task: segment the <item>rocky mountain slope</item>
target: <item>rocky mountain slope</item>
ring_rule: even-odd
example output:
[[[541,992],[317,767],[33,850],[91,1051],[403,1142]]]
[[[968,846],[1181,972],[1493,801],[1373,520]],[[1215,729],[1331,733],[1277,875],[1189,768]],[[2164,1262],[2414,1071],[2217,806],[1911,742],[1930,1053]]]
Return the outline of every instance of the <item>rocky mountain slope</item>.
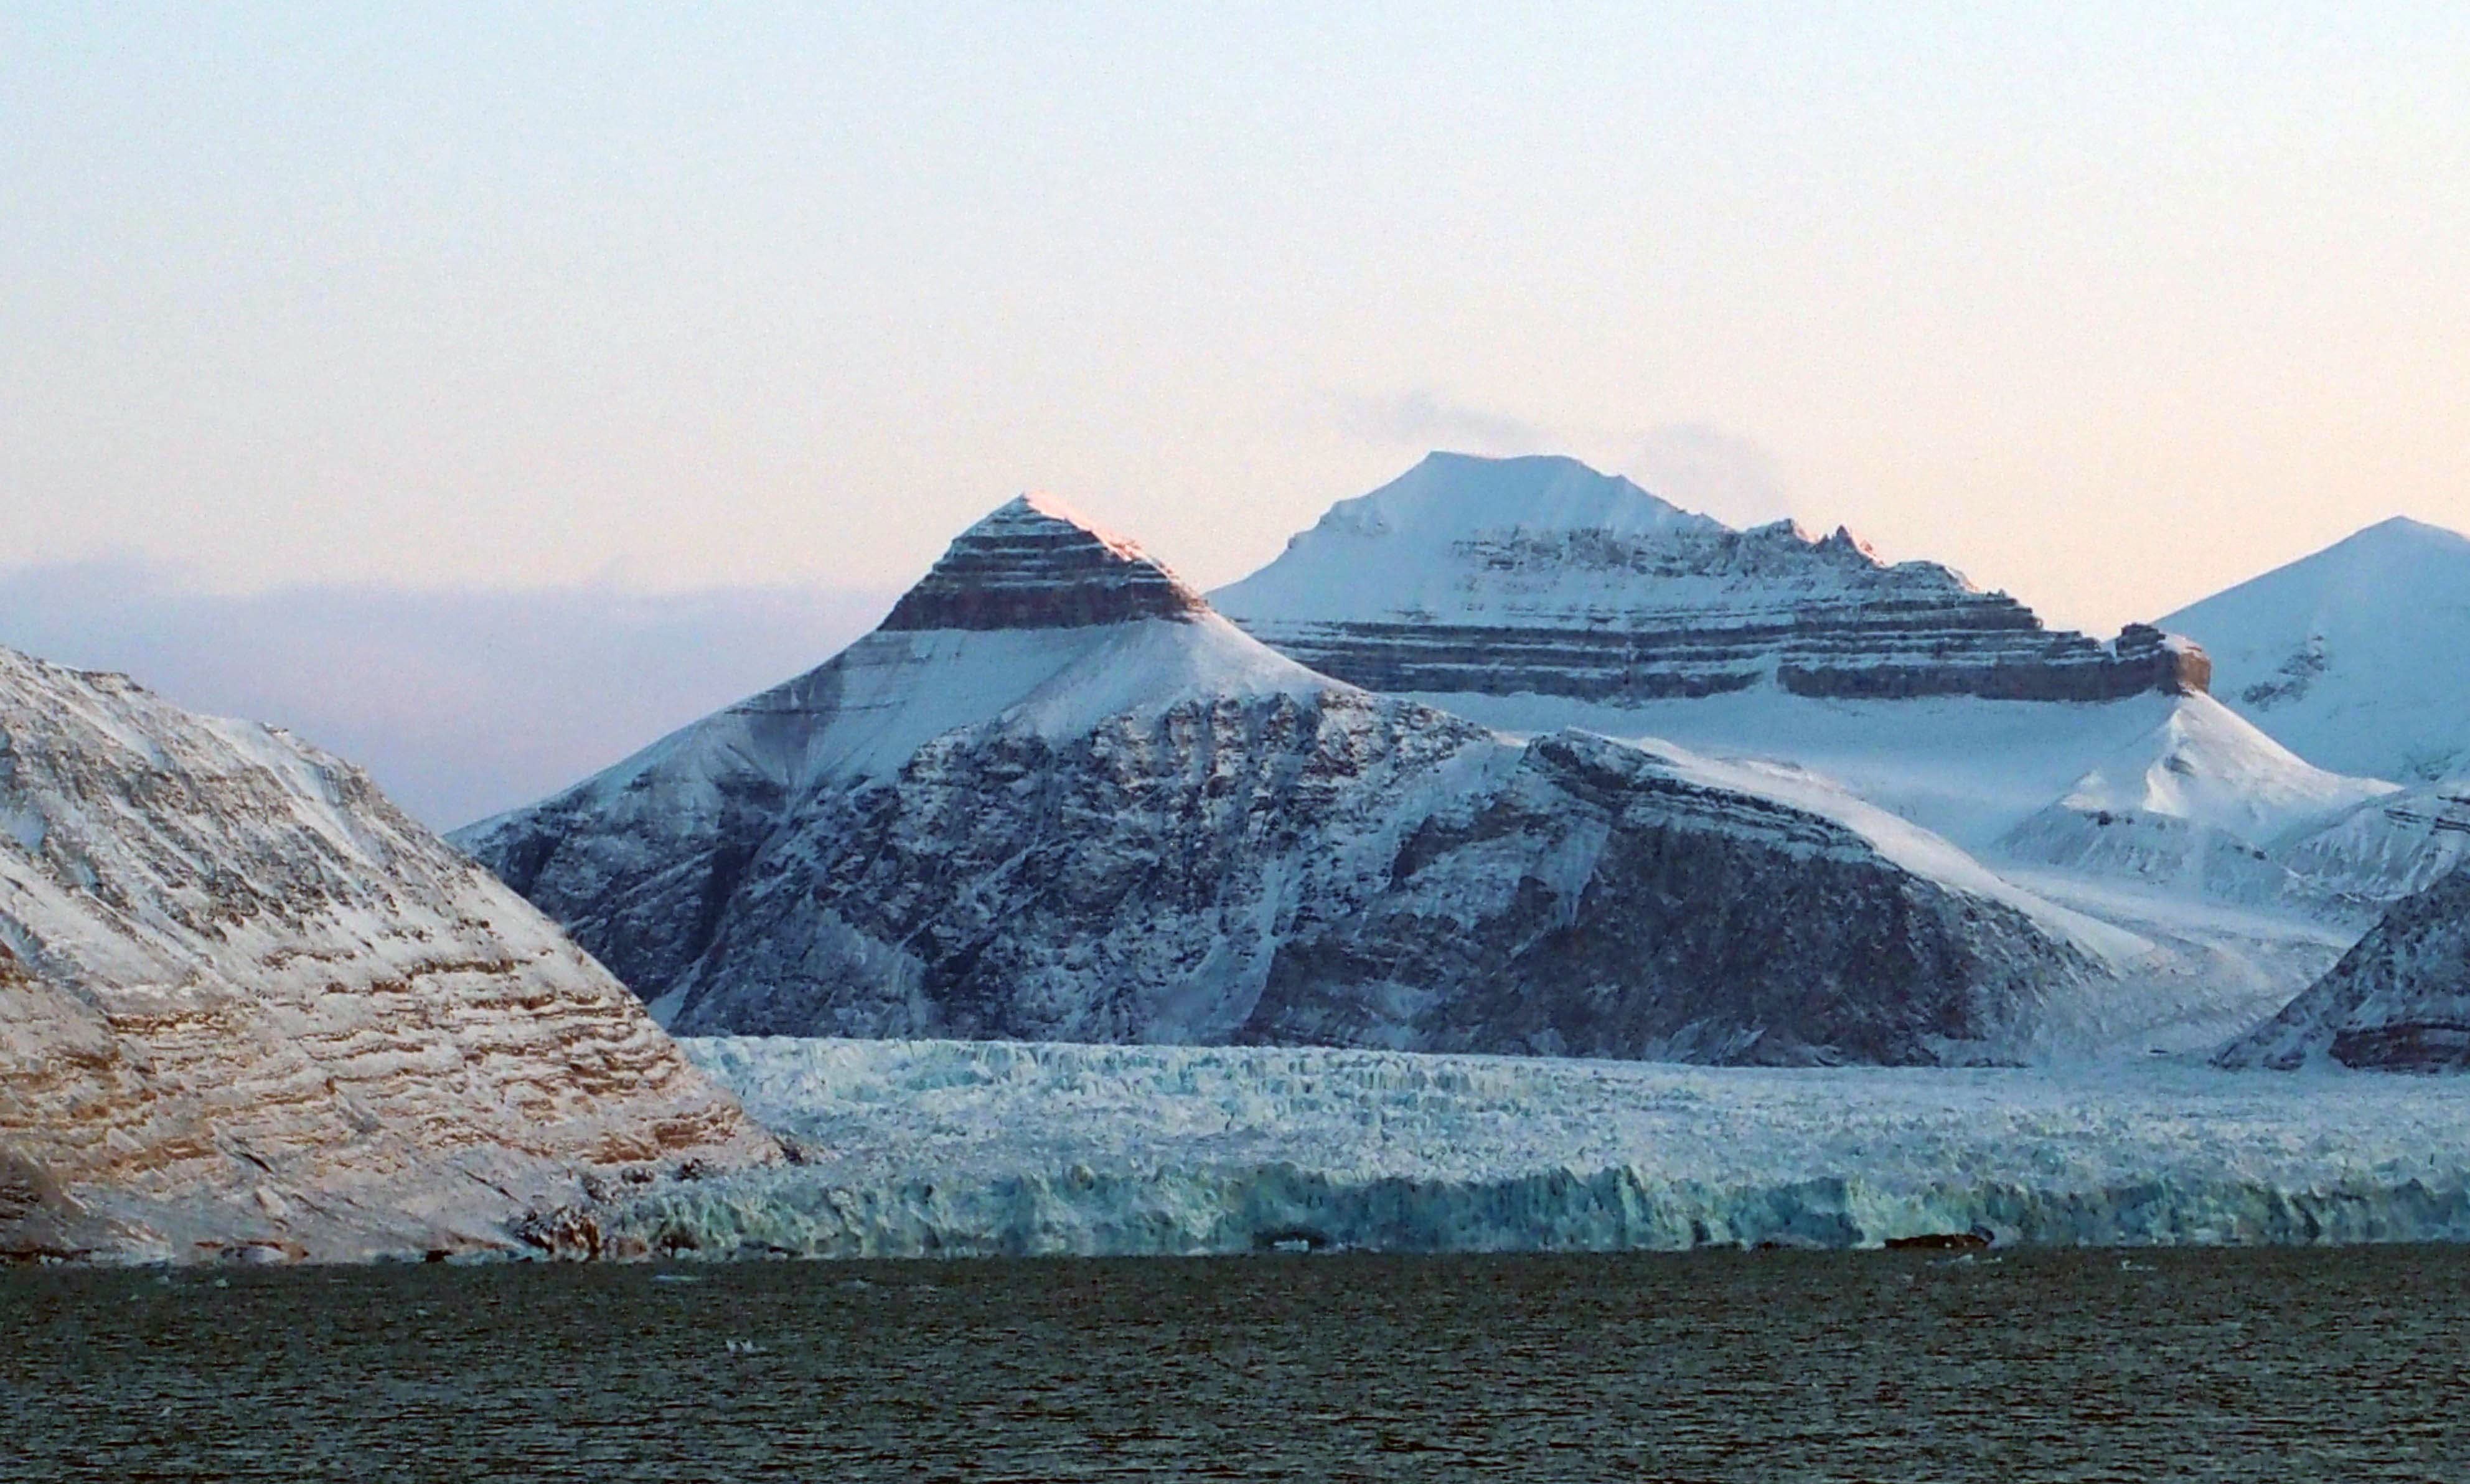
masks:
[[[1772,684],[1793,695],[1841,699],[1958,695],[2015,700],[2106,700],[2151,690],[2202,691],[2208,672],[2202,653],[2152,628],[2132,627],[2112,643],[2045,627],[2030,610],[2003,593],[1981,593],[1949,568],[1924,561],[1887,565],[1843,528],[1820,539],[1785,522],[1740,532],[1674,507],[1631,483],[1563,457],[1485,458],[1435,452],[1388,486],[1337,504],[1265,568],[1212,594],[1212,603],[1248,632],[1317,669],[1372,689],[1411,693],[1536,694],[1615,704],[1713,695]]]
[[[2335,967],[2268,1024],[2231,1045],[2219,1058],[2224,1065],[2292,1069],[2316,1064],[2416,1072],[2470,1071],[2470,871],[2457,870],[2392,907],[2380,923],[2346,953]]]
[[[2325,925],[2356,932],[2448,859],[2442,835],[2412,823],[2442,806],[2376,808],[2390,785],[2322,770],[2209,696],[2210,662],[2200,645],[2138,624],[2109,642],[2044,628],[2029,610],[1931,563],[1883,564],[1844,531],[1821,540],[1784,524],[1736,532],[1565,458],[1486,459],[1436,453],[1384,489],[1338,504],[1274,562],[1214,596],[1246,628],[1303,661],[1519,734],[1573,727],[1804,769],[2140,934],[2186,905],[2228,904],[2289,919],[2288,931],[2252,918],[2222,938],[2217,915],[2179,945],[2190,965],[2226,951],[2289,994],[2331,962],[2316,937]]]
[[[567,1198],[579,1171],[652,1171],[766,1158],[772,1146],[729,1098],[686,1062],[630,994],[514,893],[397,811],[356,771],[275,730],[189,715],[120,677],[77,672],[0,649],[0,1250],[98,1252],[179,1259],[236,1252],[332,1258],[499,1244],[530,1203]]]
[[[2142,945],[2003,885],[1942,841],[1817,784],[1566,730],[1521,743],[1418,703],[1374,695],[1283,659],[1228,623],[1161,567],[1050,501],[1025,497],[966,532],[882,628],[810,673],[687,729],[564,794],[455,837],[603,959],[682,1032],[1205,1042],[1296,1042],[1787,1062],[1969,1060],[2020,1055],[2043,1021],[2120,992],[2111,965]]]
[[[2470,764],[2470,537],[2397,517],[2171,614],[2161,623],[2202,643],[2217,664],[2217,694],[2294,751],[2327,768],[2417,785],[2447,780]]]

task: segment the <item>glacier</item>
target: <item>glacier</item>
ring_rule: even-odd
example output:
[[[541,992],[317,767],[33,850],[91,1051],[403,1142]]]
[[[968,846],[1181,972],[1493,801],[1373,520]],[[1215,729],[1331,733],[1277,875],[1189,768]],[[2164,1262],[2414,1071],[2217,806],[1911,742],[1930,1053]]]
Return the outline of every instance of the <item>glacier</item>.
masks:
[[[796,1163],[713,1176],[543,1215],[532,1240],[561,1252],[700,1258],[1231,1254],[1279,1247],[1400,1251],[1666,1250],[1711,1246],[1874,1247],[1910,1239],[2087,1245],[2313,1243],[2470,1240],[2470,1102],[2438,1079],[2331,1072],[2236,1074],[2173,1058],[2016,1068],[1768,1069],[1352,1050],[720,1037],[681,1040],[688,1055],[793,1145]]]

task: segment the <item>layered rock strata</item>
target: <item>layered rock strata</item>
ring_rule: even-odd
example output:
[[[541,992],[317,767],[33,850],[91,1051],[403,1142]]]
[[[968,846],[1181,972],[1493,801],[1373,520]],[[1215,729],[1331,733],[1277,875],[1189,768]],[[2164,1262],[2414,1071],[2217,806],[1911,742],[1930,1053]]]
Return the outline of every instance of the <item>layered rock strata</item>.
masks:
[[[553,1197],[583,1171],[734,1164],[765,1156],[770,1145],[729,1097],[689,1066],[626,990],[517,895],[392,807],[361,773],[276,730],[192,716],[119,677],[78,672],[0,650],[0,1247],[190,1258],[240,1250],[318,1257],[497,1244],[531,1196]]]
[[[1081,621],[1119,599],[1075,590],[1169,594],[1173,579],[1054,553],[1138,549],[1089,530],[1056,505],[1014,502],[962,538],[897,613],[941,614],[954,628],[880,630],[807,675],[684,730],[565,794],[456,837],[608,962],[682,1032],[1199,1042],[1297,1042],[1782,1062],[1971,1060],[2009,1055],[2041,1000],[2104,981],[2104,965],[2028,906],[1934,875],[1843,819],[1762,794],[1690,759],[1571,731],[1523,745],[1434,709],[1329,680],[1277,656],[1195,602],[1107,625]],[[1008,629],[960,626],[998,611],[1018,615]]]
[[[1317,669],[1372,689],[1425,694],[1537,694],[1613,704],[1721,694],[1769,684],[1799,696],[1842,699],[1972,696],[2000,700],[2103,701],[2149,691],[2202,692],[2210,667],[2200,648],[2142,625],[2109,642],[2050,628],[2006,593],[1982,593],[1952,570],[1929,562],[1885,563],[1844,529],[1818,538],[1786,522],[1739,531],[1678,510],[1633,484],[1563,458],[1486,459],[1436,452],[1390,485],[1337,505],[1265,569],[1212,595],[1214,604],[1247,631]]]
[[[1086,523],[1051,497],[1032,493],[1015,499],[966,531],[924,579],[903,595],[879,627],[885,632],[1061,629],[1157,618],[1191,618],[1207,610],[1200,594],[1131,543]]]

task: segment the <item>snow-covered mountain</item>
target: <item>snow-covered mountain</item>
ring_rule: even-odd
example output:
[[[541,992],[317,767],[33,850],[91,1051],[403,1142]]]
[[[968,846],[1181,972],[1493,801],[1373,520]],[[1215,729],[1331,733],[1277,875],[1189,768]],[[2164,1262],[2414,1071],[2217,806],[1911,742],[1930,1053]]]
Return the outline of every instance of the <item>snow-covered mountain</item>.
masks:
[[[1340,503],[1268,567],[1213,596],[1247,630],[1307,662],[1522,735],[1575,726],[1620,737],[1655,737],[1710,754],[1795,766],[1942,835],[2032,885],[2146,933],[2182,902],[2225,903],[2295,916],[2291,933],[2248,922],[2223,940],[2218,917],[2182,946],[2202,958],[2220,950],[2272,961],[2266,978],[2313,974],[2331,962],[2315,923],[2357,929],[2427,875],[2441,847],[2411,843],[2409,823],[2366,812],[2390,785],[2322,771],[2212,699],[2203,647],[2142,624],[2108,642],[2047,628],[2025,607],[1929,562],[1883,564],[1845,531],[1819,540],[1786,523],[1736,532],[1566,458],[1489,459],[1435,453],[1389,486]],[[2316,832],[2346,826],[2340,844],[2306,850]],[[2116,911],[2120,889],[2142,899]]]
[[[2204,688],[2202,653],[2152,628],[2132,627],[2111,643],[2047,627],[2005,593],[1983,593],[1947,568],[1921,561],[1888,565],[1843,528],[1821,539],[1785,522],[1738,532],[1564,456],[1495,459],[1436,452],[1389,485],[1337,504],[1265,568],[1212,594],[1212,603],[1248,632],[1318,670],[1370,688],[1404,693],[1537,695],[1622,704],[1774,687],[1797,696],[1843,699],[1949,696],[2081,701]]]
[[[183,1260],[234,1251],[322,1257],[501,1243],[530,1203],[571,1200],[578,1171],[739,1164],[772,1148],[733,1100],[692,1068],[625,989],[514,893],[395,809],[355,770],[275,730],[187,714],[121,677],[74,671],[0,649],[0,1250],[103,1251]]]
[[[2424,1072],[2470,1070],[2470,871],[2456,870],[2396,905],[2328,973],[2266,1025],[2232,1045],[2218,1058],[2225,1065],[2291,1069],[2326,1062],[2356,1068]]]
[[[2279,848],[2309,837],[2356,805],[2398,792],[2395,784],[2326,773],[2283,749],[2208,696],[2176,698],[2158,726],[2104,757],[2061,798],[2015,826],[1998,843],[2001,857],[2068,868],[2091,875],[2146,881],[2200,895],[2266,905],[2283,903],[2335,915],[2370,911],[2386,897],[2374,875],[2325,869],[2307,874],[2295,870]]]
[[[1522,744],[1443,711],[1325,678],[1247,637],[1136,547],[1031,496],[967,530],[879,629],[814,671],[688,728],[564,794],[455,837],[600,956],[678,1029],[708,1032],[1318,1043],[1752,1060],[1965,1060],[2022,1055],[2048,1024],[2102,1021],[2130,996],[2115,972],[2147,945],[2007,886],[1940,839],[1812,779],[1560,730]]]
[[[2217,694],[2291,749],[2323,767],[2414,784],[2444,781],[2470,768],[2470,537],[2397,517],[2173,614],[2161,623],[2201,642],[2214,659]]]

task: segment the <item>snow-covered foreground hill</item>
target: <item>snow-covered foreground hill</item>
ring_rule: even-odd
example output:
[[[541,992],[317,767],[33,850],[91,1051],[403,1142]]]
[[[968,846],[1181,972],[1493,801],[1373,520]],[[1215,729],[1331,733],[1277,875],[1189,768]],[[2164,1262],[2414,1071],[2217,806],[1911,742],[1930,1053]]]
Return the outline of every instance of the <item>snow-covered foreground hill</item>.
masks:
[[[2041,1069],[1740,1069],[1307,1049],[1107,1047],[1030,1043],[716,1038],[681,1043],[760,1118],[809,1148],[804,1164],[680,1185],[627,1202],[566,1213],[568,1237],[713,1257],[770,1252],[839,1256],[1244,1252],[1281,1242],[1397,1250],[1653,1249],[1716,1244],[1876,1245],[1901,1238],[1983,1232],[2004,1242],[2117,1244],[2470,1240],[2470,1102],[2444,1081],[2368,1075],[2225,1073],[2173,1062]]]
[[[509,1222],[596,1177],[624,1178],[778,1156],[775,1145],[682,1056],[625,988],[516,895],[392,806],[359,771],[275,730],[189,714],[119,676],[79,672],[0,649],[0,1256],[69,1255],[186,1261],[234,1255],[347,1261],[391,1252],[503,1248]]]

